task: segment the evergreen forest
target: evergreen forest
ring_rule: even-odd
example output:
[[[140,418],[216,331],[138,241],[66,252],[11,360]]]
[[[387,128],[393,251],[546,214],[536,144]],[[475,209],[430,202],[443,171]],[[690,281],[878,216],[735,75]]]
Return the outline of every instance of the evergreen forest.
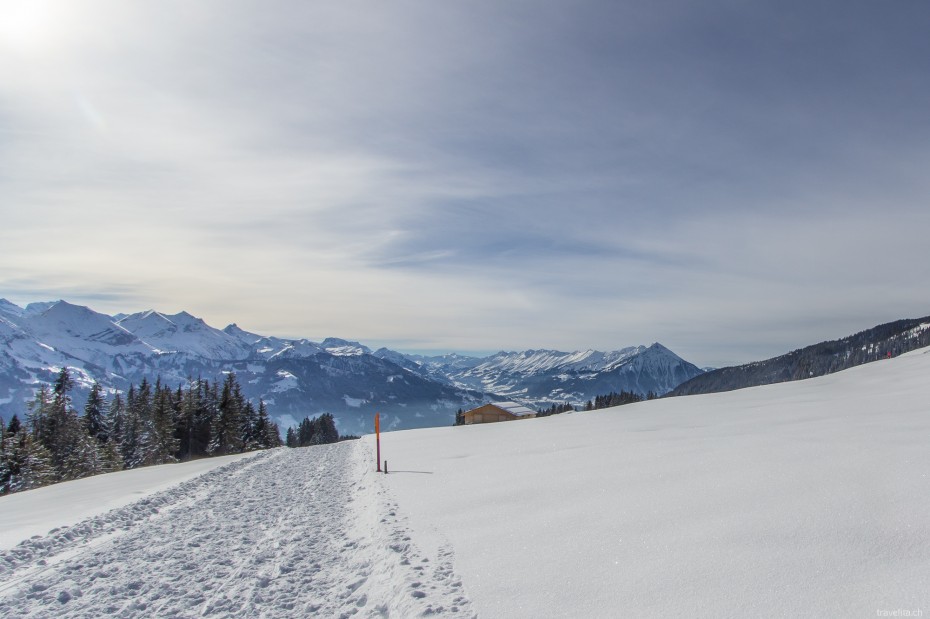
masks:
[[[117,392],[109,398],[97,384],[93,385],[82,415],[74,408],[70,395],[75,382],[66,367],[59,371],[54,386],[40,385],[24,421],[14,415],[6,426],[0,423],[0,495],[114,471],[277,447],[282,445],[278,425],[271,421],[263,400],[256,406],[244,398],[234,373],[226,374],[222,384],[198,378],[174,389],[162,384],[160,379],[153,384],[144,379],[138,386],[132,384],[124,394]]]
[[[359,437],[350,436],[340,437],[336,427],[334,418],[330,413],[325,413],[313,419],[305,418],[295,427],[288,428],[286,432],[285,445],[293,448],[333,443],[346,439]]]

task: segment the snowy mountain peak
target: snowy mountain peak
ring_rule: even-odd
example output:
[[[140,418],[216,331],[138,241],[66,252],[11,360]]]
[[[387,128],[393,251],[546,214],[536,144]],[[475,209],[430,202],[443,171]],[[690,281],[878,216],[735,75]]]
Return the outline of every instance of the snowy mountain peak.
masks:
[[[263,337],[252,345],[257,354],[265,357],[269,359],[296,359],[312,357],[318,354],[327,352],[318,344],[305,339],[297,340],[283,340],[271,337]]]
[[[121,322],[126,319],[132,316],[139,316],[139,320],[148,321],[161,321],[171,323],[172,321],[162,314],[154,310],[148,310],[139,315],[132,315],[124,317],[118,322]]]
[[[98,316],[105,316],[93,311],[89,307],[80,305],[72,304],[64,300],[60,300],[55,302],[50,303],[45,310],[41,312],[42,314],[60,316],[77,316],[81,317]],[[30,304],[29,307],[32,308],[41,304]]]
[[[253,345],[263,338],[263,336],[254,333],[248,332],[240,328],[236,323],[232,323],[223,329],[224,332],[244,343],[249,345]]]
[[[249,348],[234,336],[209,326],[204,321],[185,312],[169,315],[161,314],[154,309],[127,316],[119,321],[119,325],[160,351],[167,352],[186,353],[213,359],[242,359],[249,355]]]
[[[33,315],[40,314],[44,312],[61,301],[51,301],[49,302],[36,302],[26,305],[24,311],[24,315]]]
[[[647,348],[645,348],[641,354],[653,356],[668,356],[677,359],[681,359],[678,355],[663,345],[657,342],[655,342]]]
[[[122,318],[117,322],[127,327],[131,324],[135,329],[142,325],[146,325],[150,328],[166,328],[169,324],[179,328],[188,327],[205,327],[209,328],[202,320],[195,318],[186,312],[182,312],[172,315],[162,313],[155,310],[147,310],[147,311],[131,314]]]
[[[327,338],[319,345],[324,349],[331,354],[338,356],[354,356],[366,354],[371,354],[371,350],[367,347],[359,343],[338,338]]]
[[[124,343],[132,339],[131,334],[124,328],[114,323],[111,317],[94,311],[86,306],[75,305],[64,301],[59,301],[52,304],[39,314],[30,315],[27,322],[32,328],[49,329],[54,329],[76,337],[86,337],[90,339],[105,340],[114,338],[119,339]]]
[[[407,357],[401,353],[391,350],[385,347],[383,347],[371,353],[376,357],[390,361],[399,365],[403,366],[410,361]]]
[[[74,365],[78,360],[106,368],[111,367],[117,356],[137,355],[148,356],[156,352],[154,348],[141,340],[123,327],[114,322],[111,317],[94,311],[87,307],[60,301],[50,304],[29,304],[20,323],[21,328],[48,350],[64,351],[75,359],[68,365]],[[44,306],[44,311],[38,312]]]
[[[208,329],[214,331],[220,331],[210,326],[201,318],[196,317],[186,311],[182,311],[172,315],[166,315],[171,321],[176,323],[187,329]]]

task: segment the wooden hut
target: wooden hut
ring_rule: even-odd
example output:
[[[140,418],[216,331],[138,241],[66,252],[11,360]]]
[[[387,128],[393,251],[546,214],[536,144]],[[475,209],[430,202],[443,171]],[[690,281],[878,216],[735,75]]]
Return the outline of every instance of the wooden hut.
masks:
[[[489,423],[533,418],[537,414],[530,409],[514,402],[497,402],[495,403],[489,403],[464,413],[464,424],[467,425],[483,423]]]

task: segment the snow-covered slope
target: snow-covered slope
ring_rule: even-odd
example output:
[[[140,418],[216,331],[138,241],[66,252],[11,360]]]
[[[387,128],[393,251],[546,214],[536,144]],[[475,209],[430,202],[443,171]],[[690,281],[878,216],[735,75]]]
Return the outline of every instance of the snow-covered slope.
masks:
[[[507,423],[398,432],[382,436],[382,453],[392,472],[384,480],[413,527],[413,539],[423,547],[448,545],[456,554],[456,567],[480,617],[602,617],[875,616],[876,610],[925,607],[930,559],[930,420],[930,352],[924,350],[815,379],[720,394],[656,400],[617,408]]]
[[[69,355],[95,364],[102,367],[112,367],[114,357],[118,355],[128,356],[135,355],[147,356],[156,353],[155,347],[146,343],[127,329],[118,325],[108,316],[95,312],[87,307],[74,305],[63,301],[59,301],[40,313],[26,314],[20,322],[22,328],[42,343]]]
[[[18,319],[22,317],[24,310],[18,306],[5,299],[0,298],[0,318],[5,318],[12,321],[18,321]]]

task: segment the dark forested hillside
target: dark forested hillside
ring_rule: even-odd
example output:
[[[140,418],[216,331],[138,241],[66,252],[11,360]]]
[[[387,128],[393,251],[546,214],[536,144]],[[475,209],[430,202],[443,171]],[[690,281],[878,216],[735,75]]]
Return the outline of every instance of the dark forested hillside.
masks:
[[[832,373],[870,362],[902,354],[911,350],[930,345],[930,317],[919,319],[905,319],[881,325],[838,340],[824,342],[793,351],[787,354],[763,361],[743,365],[717,369],[698,376],[680,385],[668,395],[673,396],[720,392],[767,384],[805,379]]]

